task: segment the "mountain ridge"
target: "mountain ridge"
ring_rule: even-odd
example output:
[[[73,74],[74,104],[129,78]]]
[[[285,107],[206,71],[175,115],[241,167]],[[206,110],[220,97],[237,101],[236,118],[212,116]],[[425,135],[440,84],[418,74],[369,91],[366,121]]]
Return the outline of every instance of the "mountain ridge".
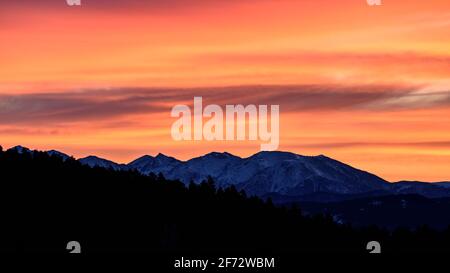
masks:
[[[433,198],[450,197],[450,187],[448,182],[437,183],[402,181],[391,183],[374,174],[354,167],[324,155],[308,156],[282,151],[262,151],[248,157],[242,158],[227,152],[212,152],[184,161],[159,153],[155,156],[147,155],[142,156],[126,164],[120,164],[113,161],[95,156],[89,156],[77,159],[80,163],[92,167],[109,168],[115,170],[135,170],[145,175],[162,173],[166,178],[173,180],[179,180],[186,185],[192,182],[199,184],[210,177],[214,179],[217,186],[222,188],[234,186],[239,190],[244,190],[248,195],[265,196],[276,194],[283,196],[287,199],[298,198],[311,198],[311,196],[332,196],[332,201],[336,198],[347,198],[353,195],[357,196],[375,193],[383,194],[419,194],[423,196]],[[59,156],[65,161],[69,156],[56,150],[46,151],[49,155]],[[29,148],[16,146],[8,150],[14,150],[19,153],[32,152]]]

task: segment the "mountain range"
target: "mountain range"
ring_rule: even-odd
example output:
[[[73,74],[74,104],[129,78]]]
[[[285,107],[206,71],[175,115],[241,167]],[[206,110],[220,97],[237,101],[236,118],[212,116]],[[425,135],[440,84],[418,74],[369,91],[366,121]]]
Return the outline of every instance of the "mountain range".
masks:
[[[213,178],[217,186],[224,188],[233,185],[239,190],[243,190],[249,195],[254,195],[262,197],[271,197],[275,200],[308,201],[324,202],[354,199],[359,197],[410,194],[417,194],[429,198],[435,198],[450,197],[450,182],[431,183],[415,181],[403,181],[391,183],[373,174],[353,167],[323,155],[313,156],[305,156],[287,152],[273,151],[275,152],[260,152],[246,158],[242,158],[226,152],[222,153],[214,152],[198,157],[183,161],[160,153],[156,156],[145,155],[127,164],[119,164],[109,160],[93,156],[78,159],[79,163],[93,167],[110,168],[114,170],[135,170],[147,176],[151,173],[164,175],[167,179],[178,180],[187,185],[191,182],[200,183],[209,177]],[[70,156],[59,151],[51,150],[47,154],[67,160]],[[17,146],[10,149],[22,153],[26,152],[33,153],[30,149],[21,146]]]

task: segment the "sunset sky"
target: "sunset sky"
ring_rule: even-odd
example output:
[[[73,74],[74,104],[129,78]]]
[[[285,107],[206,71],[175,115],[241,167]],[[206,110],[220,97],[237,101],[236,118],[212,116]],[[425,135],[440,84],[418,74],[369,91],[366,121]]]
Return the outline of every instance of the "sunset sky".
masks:
[[[37,150],[56,149],[79,158],[93,154],[124,164],[144,154],[154,155],[160,152],[183,160],[213,151],[225,151],[245,157],[259,151],[260,141],[177,142],[171,139],[170,130],[175,119],[170,117],[170,109],[177,104],[192,104],[194,96],[203,96],[204,104],[280,104],[280,149],[306,155],[323,154],[378,175],[388,180],[450,181],[450,0],[383,0],[383,6],[369,7],[365,0],[166,0],[162,1],[126,0],[82,0],[82,7],[69,7],[64,0],[0,0],[0,145],[6,148],[20,144]]]

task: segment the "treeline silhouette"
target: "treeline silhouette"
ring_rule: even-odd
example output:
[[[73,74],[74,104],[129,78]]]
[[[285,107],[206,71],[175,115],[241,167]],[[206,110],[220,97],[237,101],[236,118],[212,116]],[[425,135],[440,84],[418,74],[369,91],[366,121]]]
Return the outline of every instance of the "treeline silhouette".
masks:
[[[4,151],[0,148],[0,169],[1,219],[0,250],[10,252],[67,252],[66,243],[73,240],[80,242],[83,252],[164,252],[251,253],[353,252],[366,253],[366,243],[375,240],[382,244],[384,252],[428,252],[449,251],[450,231],[434,231],[426,227],[415,230],[400,229],[391,232],[375,227],[355,229],[348,225],[338,225],[328,215],[302,216],[300,208],[275,207],[270,200],[264,201],[256,197],[250,197],[234,188],[217,189],[212,179],[199,184],[185,185],[178,181],[167,180],[161,175],[144,176],[135,171],[118,171],[84,166],[72,158],[65,160],[57,156],[49,156],[46,152],[19,153],[12,150]]]

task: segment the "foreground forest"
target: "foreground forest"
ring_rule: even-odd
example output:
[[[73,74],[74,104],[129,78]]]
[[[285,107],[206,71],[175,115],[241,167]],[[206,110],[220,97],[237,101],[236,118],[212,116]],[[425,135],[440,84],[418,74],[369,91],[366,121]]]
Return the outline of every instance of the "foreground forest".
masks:
[[[200,184],[191,184],[187,188],[180,182],[167,180],[161,175],[144,176],[134,171],[118,171],[84,166],[72,158],[65,160],[57,156],[51,156],[44,152],[20,153],[12,150],[6,151],[0,150],[0,192],[2,223],[0,237],[0,251],[13,252],[67,252],[66,243],[74,239],[82,244],[83,252],[113,252],[194,253],[198,252],[219,253],[229,252],[238,253],[273,253],[352,252],[367,253],[366,244],[370,241],[380,241],[384,253],[415,252],[450,252],[450,227],[443,231],[435,231],[425,226],[413,230],[403,229],[388,231],[376,227],[360,228],[337,224],[328,215],[304,216],[298,207],[279,207],[255,197],[250,197],[234,188],[217,189],[211,179]]]

